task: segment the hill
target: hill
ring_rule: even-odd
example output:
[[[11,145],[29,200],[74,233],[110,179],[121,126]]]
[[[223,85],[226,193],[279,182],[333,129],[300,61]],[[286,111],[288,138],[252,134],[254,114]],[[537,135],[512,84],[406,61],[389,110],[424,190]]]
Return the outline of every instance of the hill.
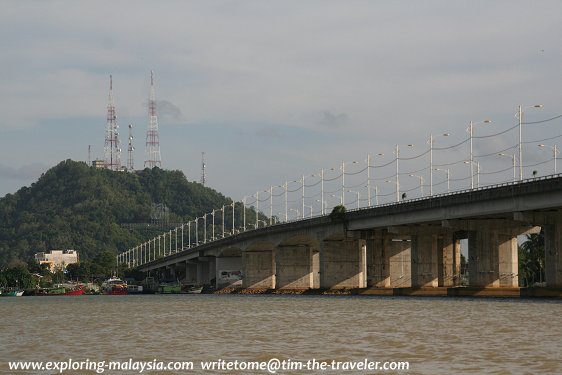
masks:
[[[143,224],[127,225],[133,223],[149,223],[154,220],[154,204],[162,204],[169,208],[169,222],[184,222],[227,204],[231,204],[232,200],[213,190],[194,182],[189,182],[181,171],[169,171],[156,168],[139,171],[132,173],[118,172],[90,167],[84,163],[66,160],[46,172],[34,183],[0,199],[0,269],[15,259],[29,261],[36,252],[58,249],[76,249],[83,260],[92,259],[103,252],[118,253],[154,236],[154,230],[150,231]],[[239,216],[243,211],[237,204],[235,216]]]

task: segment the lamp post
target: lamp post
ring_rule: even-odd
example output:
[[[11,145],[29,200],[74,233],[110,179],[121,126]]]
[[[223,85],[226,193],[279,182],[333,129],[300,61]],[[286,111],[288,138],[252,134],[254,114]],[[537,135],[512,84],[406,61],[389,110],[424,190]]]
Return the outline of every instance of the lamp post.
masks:
[[[471,189],[475,188],[474,187],[474,180],[473,178],[474,174],[473,167],[474,163],[473,150],[473,129],[474,125],[491,123],[493,121],[486,119],[486,120],[479,122],[475,123],[472,121],[470,121],[469,126],[470,127],[466,130],[469,132],[470,136],[470,156],[471,178]]]
[[[430,196],[434,195],[433,194],[432,185],[433,187],[433,150],[434,138],[432,134],[430,133],[429,141],[430,151]],[[439,136],[447,137],[451,134],[448,133],[444,133]],[[422,198],[423,196],[423,187],[422,189]]]
[[[520,182],[523,178],[523,161],[522,156],[523,158],[522,149],[522,135],[523,113],[523,108],[542,108],[543,106],[542,104],[538,104],[536,105],[523,106],[519,105],[518,108],[518,112],[517,116],[519,120],[519,149],[519,178]]]
[[[447,169],[434,168],[435,171],[441,171],[446,173],[447,181],[447,191],[449,194],[450,190],[450,171],[451,170]]]
[[[480,184],[479,182],[480,168],[480,164],[481,163],[468,160],[469,161],[464,161],[465,164],[475,164],[476,166],[477,186],[478,189]],[[473,169],[471,166],[471,174]],[[472,187],[473,189],[473,186]]]
[[[542,148],[543,148],[547,147],[552,149],[553,151],[554,172],[554,174],[557,174],[557,156],[559,153],[558,149],[556,144],[553,146],[542,144],[537,145]]]
[[[423,185],[423,181],[424,181],[423,177],[418,175],[411,174],[408,176],[418,178],[420,182],[420,186],[421,196],[422,197],[424,196]]]
[[[400,198],[399,171],[399,164],[400,152],[399,145],[397,144],[395,145],[395,149],[396,163],[395,161],[396,167],[396,177],[395,181],[396,185],[396,202],[398,203],[400,202]],[[406,145],[409,147],[413,147],[415,145],[411,144]]]
[[[346,191],[348,192],[357,194],[357,207],[359,210],[360,206],[360,193],[356,191],[348,190]]]
[[[310,210],[310,216],[312,219],[313,213],[313,206],[306,205],[303,207],[309,208]],[[303,220],[304,218],[304,210],[303,212]]]
[[[516,180],[516,158],[515,154],[511,155],[510,155],[503,153],[499,153],[498,156],[503,156],[508,157],[512,159],[513,173],[513,182],[517,181]]]
[[[367,161],[367,192],[368,197],[367,199],[369,208],[371,205],[371,177],[370,170],[371,166],[370,162],[371,160],[371,156],[372,155],[368,154]],[[385,154],[381,153],[376,154],[379,156],[383,156]]]

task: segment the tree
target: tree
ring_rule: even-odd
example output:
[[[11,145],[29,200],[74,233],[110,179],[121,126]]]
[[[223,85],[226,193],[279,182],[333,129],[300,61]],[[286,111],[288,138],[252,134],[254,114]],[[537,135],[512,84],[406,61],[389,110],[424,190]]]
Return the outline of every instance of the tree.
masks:
[[[526,236],[527,240],[519,246],[518,252],[519,258],[519,273],[521,281],[520,281],[523,286],[531,286],[537,283],[542,283],[544,280],[544,258],[545,254],[544,241],[544,232],[542,231],[538,234],[531,234]]]

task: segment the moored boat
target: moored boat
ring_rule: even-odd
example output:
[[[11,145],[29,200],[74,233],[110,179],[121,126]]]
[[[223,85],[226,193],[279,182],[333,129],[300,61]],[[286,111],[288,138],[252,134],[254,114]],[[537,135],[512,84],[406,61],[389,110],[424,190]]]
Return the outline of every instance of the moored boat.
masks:
[[[42,288],[35,291],[35,296],[69,296],[84,295],[84,289],[82,285],[70,286],[61,285],[57,285],[50,288]]]
[[[4,290],[1,294],[0,292],[0,296],[9,297],[21,297],[24,293],[24,291],[23,290],[13,289],[11,290]]]
[[[181,291],[182,287],[180,283],[163,283],[158,286],[158,293],[161,294],[177,294],[181,293]]]
[[[126,282],[114,276],[111,278],[103,282],[101,289],[103,294],[112,295],[125,295],[129,294],[128,287]]]

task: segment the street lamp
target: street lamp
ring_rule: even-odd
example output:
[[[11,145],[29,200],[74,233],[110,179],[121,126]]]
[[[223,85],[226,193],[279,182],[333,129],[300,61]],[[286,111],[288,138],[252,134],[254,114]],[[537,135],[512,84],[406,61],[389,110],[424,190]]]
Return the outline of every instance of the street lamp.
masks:
[[[370,170],[371,166],[370,163],[371,159],[371,155],[369,154],[368,153],[367,162],[367,186],[368,198],[367,198],[369,208],[371,205],[371,179]],[[376,154],[379,156],[383,156],[385,154],[381,153]]]
[[[500,153],[497,155],[508,157],[512,159],[513,173],[513,180],[515,183],[516,179],[516,158],[515,154],[511,155],[509,155],[504,153]]]
[[[523,174],[522,145],[522,128],[523,120],[522,122],[523,116],[523,108],[542,108],[543,106],[542,104],[538,104],[536,105],[531,105],[522,107],[520,104],[518,107],[518,112],[517,116],[519,120],[519,176],[520,182],[523,178]]]
[[[432,134],[430,133],[429,141],[428,141],[430,148],[430,196],[434,195],[433,194],[433,188],[432,190],[433,184],[433,148],[434,138]],[[439,136],[446,137],[447,137],[451,134],[448,133],[444,133]],[[423,196],[423,186],[422,188],[422,198]]]
[[[558,149],[556,144],[553,146],[542,144],[537,145],[542,148],[547,147],[552,149],[553,151],[554,172],[554,174],[557,174],[557,156],[559,153]]]
[[[479,180],[480,170],[480,164],[481,163],[468,160],[469,161],[464,161],[465,164],[475,164],[476,166],[477,185],[477,188],[479,188],[480,182],[479,184],[480,178]],[[471,166],[471,174],[473,169]]]
[[[474,125],[491,123],[492,121],[488,119],[485,120],[480,122],[475,123],[472,121],[470,121],[469,128],[466,130],[469,132],[470,136],[470,156],[471,178],[471,189],[475,188],[474,187],[474,180],[473,178],[474,174],[473,167],[474,163],[473,152],[473,129]]]
[[[449,169],[446,169],[434,168],[435,171],[441,171],[446,173],[447,181],[447,191],[449,194],[450,190],[450,173]]]
[[[418,178],[420,182],[420,186],[421,196],[422,197],[424,196],[423,187],[423,177],[418,175],[411,174],[408,176]]]
[[[310,216],[312,219],[313,213],[313,206],[306,205],[303,207],[309,208],[310,210]],[[304,218],[304,210],[303,212],[303,220]]]
[[[360,193],[356,191],[348,190],[346,191],[348,192],[357,194],[357,207],[359,210],[360,206]]]
[[[396,202],[398,203],[400,202],[399,181],[399,162],[400,154],[399,145],[397,144],[395,145],[395,149],[396,163],[395,161],[396,167]],[[409,147],[413,147],[415,145],[411,144],[406,145]]]
[[[345,164],[347,163],[343,162],[342,163],[342,203],[340,204],[345,205]],[[352,161],[351,164],[356,164],[359,162],[355,161]]]

